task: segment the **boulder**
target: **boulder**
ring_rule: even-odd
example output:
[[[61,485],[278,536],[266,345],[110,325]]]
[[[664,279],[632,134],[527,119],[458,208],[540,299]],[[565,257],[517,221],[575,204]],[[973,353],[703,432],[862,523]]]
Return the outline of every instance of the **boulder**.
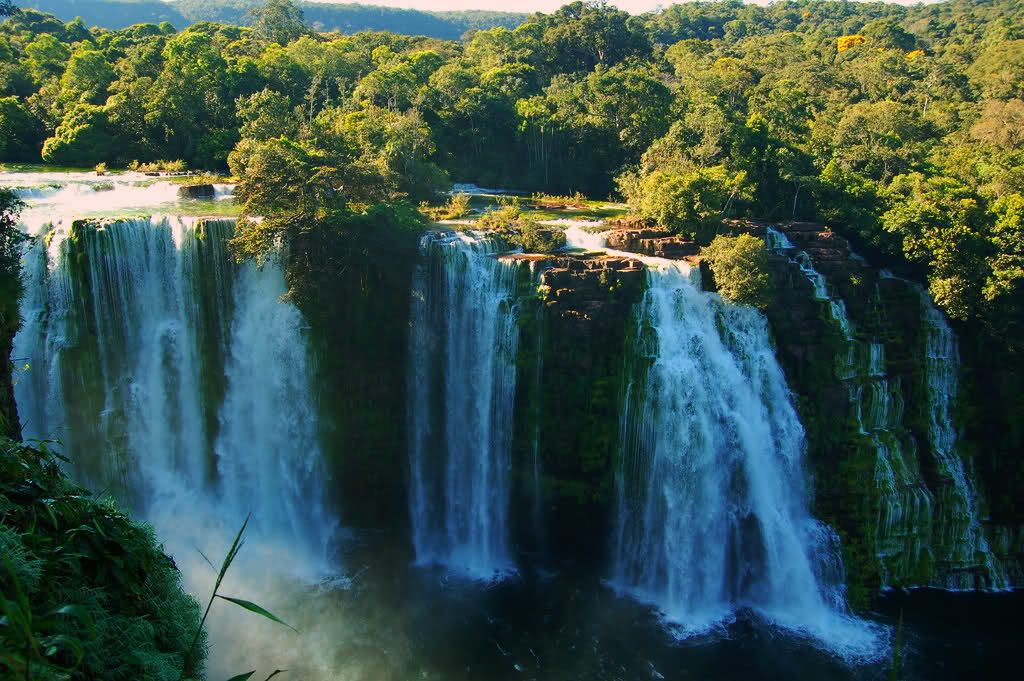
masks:
[[[215,190],[213,184],[202,183],[198,184],[181,185],[178,190],[179,197],[189,199],[211,199],[215,197]]]

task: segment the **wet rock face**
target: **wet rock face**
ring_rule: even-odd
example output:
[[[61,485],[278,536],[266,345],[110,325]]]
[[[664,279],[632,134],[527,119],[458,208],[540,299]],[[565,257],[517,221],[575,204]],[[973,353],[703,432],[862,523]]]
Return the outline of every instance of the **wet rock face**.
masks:
[[[941,330],[928,315],[929,304],[918,284],[885,275],[854,253],[844,238],[810,222],[775,226],[793,247],[775,251],[769,258],[775,301],[768,311],[780,361],[799,405],[808,440],[808,459],[815,472],[815,515],[833,525],[842,537],[852,603],[865,608],[880,587],[937,586],[951,588],[990,588],[1005,571],[1013,582],[1020,563],[1020,544],[1012,539],[1014,528],[994,519],[1001,505],[989,491],[994,488],[983,467],[997,454],[972,435],[970,425],[977,417],[971,363],[964,352],[937,353],[932,346]],[[944,361],[964,386],[945,391],[934,388]],[[963,498],[980,498],[974,522]],[[811,267],[826,283],[816,287],[807,273]],[[964,482],[957,482],[955,460],[962,461]]]
[[[633,308],[643,292],[645,267],[638,259],[597,254],[538,256],[534,254],[517,254],[502,257],[527,262],[537,271],[533,292],[535,304],[522,311],[519,345],[514,464],[519,508],[530,509],[537,499],[536,519],[525,513],[517,517],[517,543],[573,560],[603,561],[606,557],[607,526],[614,487],[614,467],[619,445],[619,415],[621,407],[625,341]],[[534,460],[538,464],[539,482],[535,478]]]

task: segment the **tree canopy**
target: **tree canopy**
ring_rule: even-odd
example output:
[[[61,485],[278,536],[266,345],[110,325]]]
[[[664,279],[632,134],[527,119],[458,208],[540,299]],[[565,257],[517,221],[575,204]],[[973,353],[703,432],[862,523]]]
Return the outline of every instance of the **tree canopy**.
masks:
[[[97,29],[28,9],[10,15],[0,26],[0,159],[85,165],[180,158],[193,168],[232,169],[242,181],[240,198],[279,214],[253,233],[255,246],[310,230],[287,216],[298,205],[309,209],[316,225],[352,220],[373,205],[432,200],[451,180],[526,190],[624,197],[639,216],[710,243],[723,217],[819,220],[850,239],[861,253],[926,282],[940,305],[955,319],[980,321],[1012,343],[1021,304],[1020,208],[1024,189],[1024,12],[1020,2],[955,0],[920,6],[799,0],[760,6],[733,0],[682,3],[637,17],[600,2],[573,2],[550,14],[537,14],[493,27],[478,26],[456,41],[381,32],[325,33],[311,6],[272,0],[259,6],[245,1],[215,21],[197,21],[178,33],[169,22]],[[256,188],[261,175],[296,203],[263,207]]]

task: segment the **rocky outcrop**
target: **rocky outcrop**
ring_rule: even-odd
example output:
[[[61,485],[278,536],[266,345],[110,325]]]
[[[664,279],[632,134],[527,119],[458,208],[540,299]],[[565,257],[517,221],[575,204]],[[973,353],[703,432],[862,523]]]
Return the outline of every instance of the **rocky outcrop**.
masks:
[[[617,250],[627,251],[645,255],[675,259],[698,255],[700,248],[696,242],[674,235],[664,228],[631,227],[612,230],[607,234],[607,247]]]
[[[20,318],[17,308],[17,302],[0,304],[0,355],[3,359],[3,363],[7,368],[0,377],[0,434],[15,440],[21,440],[21,428],[15,399],[12,375],[16,367],[12,359],[13,340],[20,324]]]
[[[524,510],[517,519],[517,543],[564,558],[600,561],[605,557],[611,501],[614,489],[614,466],[618,453],[625,343],[633,309],[644,287],[644,266],[639,260],[597,254],[548,256],[514,255],[504,257],[529,263],[532,271],[523,295],[532,296],[533,304],[521,308],[514,450],[517,507]]]
[[[624,289],[636,292],[643,284],[644,264],[638,260],[600,254],[586,254],[566,256],[545,256],[534,254],[510,254],[502,258],[511,261],[525,261],[542,264],[539,282],[539,291],[542,298],[548,303],[548,307],[564,310],[571,309],[582,315],[599,315],[605,306],[611,302],[609,294]]]
[[[952,333],[917,284],[881,273],[851,251],[848,241],[817,224],[791,223],[777,228],[787,239],[769,236],[776,247],[769,260],[775,299],[768,312],[780,359],[795,395],[808,438],[808,458],[814,471],[814,514],[834,526],[841,536],[848,572],[850,601],[865,608],[882,587],[934,586],[961,589],[1000,587],[1019,562],[1019,529],[986,522],[985,486],[969,454],[977,446],[955,433],[967,431],[967,397],[957,387],[960,365]]]
[[[189,184],[183,185],[178,188],[178,193],[181,198],[190,199],[211,199],[215,197],[215,187],[211,184],[203,183],[197,184]]]

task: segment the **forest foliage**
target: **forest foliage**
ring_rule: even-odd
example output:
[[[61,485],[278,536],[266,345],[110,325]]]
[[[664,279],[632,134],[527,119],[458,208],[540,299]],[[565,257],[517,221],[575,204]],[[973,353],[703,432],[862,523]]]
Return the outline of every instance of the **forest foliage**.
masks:
[[[25,445],[0,437],[0,591],[3,595],[0,634],[0,677],[26,679],[80,679],[177,681],[203,677],[206,655],[206,633],[200,627],[200,605],[182,589],[179,570],[157,542],[151,527],[134,521],[117,509],[111,499],[97,498],[70,481],[61,470],[57,456],[44,443]]]
[[[1020,338],[1024,247],[1024,6],[1012,0],[958,0],[919,6],[801,0],[758,6],[732,0],[681,4],[636,17],[600,3],[572,3],[548,15],[532,15],[517,26],[470,31],[460,42],[376,32],[345,35],[318,32],[303,9],[281,0],[250,8],[248,27],[199,21],[180,33],[168,22],[108,31],[26,9],[0,26],[0,159],[82,165],[181,158],[194,168],[230,169],[239,176],[247,213],[267,216],[242,251],[257,256],[282,238],[341,225],[373,205],[432,200],[454,180],[555,193],[618,194],[641,216],[710,243],[722,217],[815,220],[832,226],[875,262],[924,281],[948,315],[963,322],[980,322],[1011,346]]]

